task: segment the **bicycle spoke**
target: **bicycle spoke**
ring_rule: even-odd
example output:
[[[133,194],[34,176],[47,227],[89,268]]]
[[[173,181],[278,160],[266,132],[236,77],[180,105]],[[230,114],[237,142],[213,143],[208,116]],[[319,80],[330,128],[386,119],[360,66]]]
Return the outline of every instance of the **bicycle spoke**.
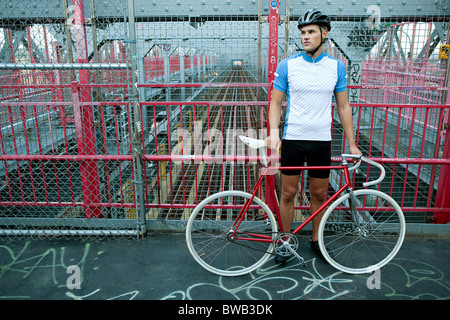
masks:
[[[327,247],[332,254],[332,258],[323,252],[333,266],[342,271],[352,273],[364,273],[381,267],[390,261],[398,251],[403,241],[404,233],[404,220],[403,215],[399,207],[392,198],[376,190],[360,190],[354,192],[355,213],[351,214],[347,206],[342,205],[349,202],[350,195],[344,196],[331,205],[324,215],[320,226],[319,237],[322,247]],[[364,207],[369,196],[371,200],[370,206]],[[378,207],[372,207],[375,203]]]
[[[224,191],[209,197],[200,203],[189,218],[186,231],[186,235],[188,247],[195,260],[206,269],[217,274],[231,276],[245,274],[262,265],[269,258],[273,248],[271,239],[276,230],[276,221],[267,205],[258,198],[254,197],[247,193],[236,191]],[[241,212],[243,204],[250,198],[254,198],[247,211]],[[224,204],[228,207],[223,210],[214,209],[214,204]],[[266,216],[269,220],[269,226],[265,221]]]

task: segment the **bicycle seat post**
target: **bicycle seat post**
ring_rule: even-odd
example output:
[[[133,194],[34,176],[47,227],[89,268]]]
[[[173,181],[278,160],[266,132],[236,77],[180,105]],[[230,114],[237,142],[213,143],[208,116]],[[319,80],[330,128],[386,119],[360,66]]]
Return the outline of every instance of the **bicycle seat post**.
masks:
[[[266,147],[263,147],[259,148],[259,149],[262,155],[261,162],[264,168],[268,167],[267,154],[265,148]]]

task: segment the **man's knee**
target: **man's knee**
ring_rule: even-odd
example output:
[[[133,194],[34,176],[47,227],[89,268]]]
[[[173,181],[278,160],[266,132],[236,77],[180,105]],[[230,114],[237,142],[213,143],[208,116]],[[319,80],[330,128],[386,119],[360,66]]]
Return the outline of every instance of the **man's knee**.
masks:
[[[328,179],[316,179],[312,181],[310,181],[310,190],[312,201],[322,202],[322,203],[326,201],[328,192]]]
[[[286,202],[293,202],[295,198],[297,191],[297,189],[293,188],[283,188],[281,194],[281,201]]]
[[[312,191],[311,189],[311,195],[312,201],[316,201],[322,203],[326,201],[327,197],[327,191],[325,188],[325,191],[321,190],[316,190]]]
[[[287,175],[282,175],[281,194],[281,201],[285,202],[293,202],[295,198],[296,194],[298,190],[299,176],[295,176],[295,175],[291,176]]]

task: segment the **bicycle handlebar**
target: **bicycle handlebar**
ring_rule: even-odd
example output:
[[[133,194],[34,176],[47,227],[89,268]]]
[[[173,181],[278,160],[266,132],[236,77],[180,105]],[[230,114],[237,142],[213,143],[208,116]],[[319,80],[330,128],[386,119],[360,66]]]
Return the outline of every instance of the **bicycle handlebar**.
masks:
[[[380,174],[379,178],[373,181],[363,183],[363,186],[366,187],[378,184],[379,183],[384,179],[385,175],[385,170],[383,166],[381,164],[371,160],[361,155],[344,154],[342,155],[343,161],[346,157],[347,158],[359,159],[358,163],[348,169],[351,171],[357,169],[360,165],[362,160],[363,161],[378,168],[380,170]]]
[[[380,177],[374,181],[368,182],[363,183],[363,186],[366,187],[378,184],[379,183],[384,179],[385,175],[385,170],[383,166],[381,164],[364,157],[363,155],[361,158],[361,160],[366,162],[367,163],[376,167],[380,170]]]

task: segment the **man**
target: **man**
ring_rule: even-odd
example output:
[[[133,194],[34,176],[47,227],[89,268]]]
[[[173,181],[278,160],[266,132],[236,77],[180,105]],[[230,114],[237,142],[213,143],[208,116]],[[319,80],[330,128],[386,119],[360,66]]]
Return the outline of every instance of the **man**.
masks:
[[[355,143],[351,108],[347,100],[346,81],[346,70],[342,62],[325,54],[322,46],[331,28],[329,17],[317,10],[311,10],[302,15],[298,22],[298,27],[301,33],[301,42],[305,51],[281,61],[276,71],[269,113],[270,134],[268,139],[269,147],[277,153],[281,144],[281,166],[303,166],[306,158],[307,166],[331,166],[331,155],[332,95],[334,94],[337,105],[337,110],[349,147],[349,152],[353,154],[362,154]],[[297,192],[300,175],[300,171],[282,170],[281,175],[281,190],[280,207],[282,224],[285,232],[290,232],[294,213],[294,199]],[[309,170],[309,184],[311,196],[310,211],[314,212],[326,201],[329,178],[329,170]],[[313,251],[323,258],[318,245],[318,228],[323,211],[313,221],[313,230],[310,244]],[[287,98],[287,109],[282,139],[281,143],[278,128],[280,120],[281,106],[285,93]],[[288,258],[277,256],[275,260],[279,263],[285,263]]]

